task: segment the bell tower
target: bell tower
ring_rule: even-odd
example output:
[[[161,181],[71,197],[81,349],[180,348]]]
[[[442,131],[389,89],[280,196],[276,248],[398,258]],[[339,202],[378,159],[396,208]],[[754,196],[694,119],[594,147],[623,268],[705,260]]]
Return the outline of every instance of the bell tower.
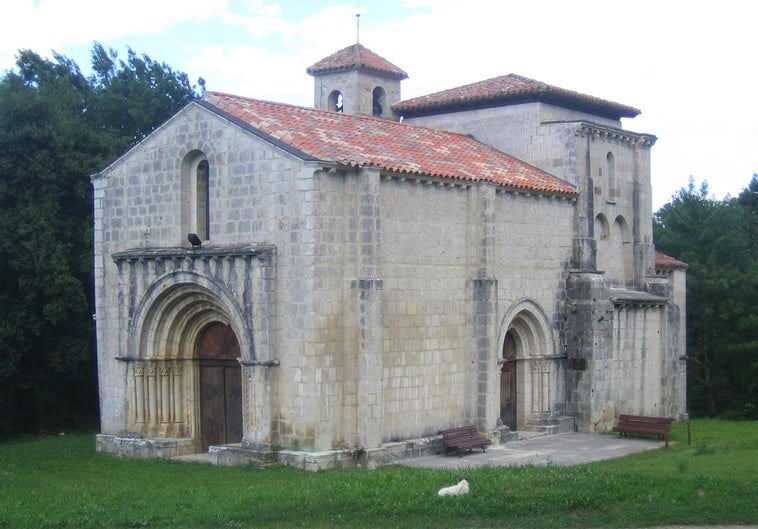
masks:
[[[392,110],[391,106],[401,100],[401,81],[409,76],[406,72],[357,42],[319,61],[305,70],[314,77],[314,108],[357,115],[373,116],[393,120],[397,119]]]

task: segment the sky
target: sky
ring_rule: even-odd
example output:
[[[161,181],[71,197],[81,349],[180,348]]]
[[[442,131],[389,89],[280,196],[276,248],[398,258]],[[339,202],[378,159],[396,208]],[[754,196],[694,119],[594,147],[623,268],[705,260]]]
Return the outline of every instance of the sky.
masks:
[[[640,109],[639,117],[621,120],[625,129],[658,137],[651,151],[653,207],[656,211],[692,178],[697,188],[705,180],[714,199],[737,195],[758,171],[758,44],[752,2],[739,0],[284,0],[14,0],[3,6],[4,29],[0,34],[0,73],[13,68],[18,50],[26,48],[51,59],[53,51],[75,61],[86,75],[90,72],[91,48],[96,41],[125,59],[129,49],[187,74],[194,84],[202,76],[209,90],[312,107],[314,79],[304,72],[309,65],[357,41],[409,73],[402,85],[403,100],[511,73]]]

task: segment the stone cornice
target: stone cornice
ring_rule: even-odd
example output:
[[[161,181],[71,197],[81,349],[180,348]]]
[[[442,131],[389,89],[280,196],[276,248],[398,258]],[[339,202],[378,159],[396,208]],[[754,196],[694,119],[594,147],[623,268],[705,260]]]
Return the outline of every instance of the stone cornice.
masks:
[[[585,122],[578,124],[576,135],[582,137],[592,137],[593,139],[610,141],[627,144],[631,146],[638,146],[644,148],[650,148],[657,141],[657,137],[649,134],[636,133],[617,128],[609,127],[592,123]]]
[[[275,252],[275,246],[270,244],[257,244],[255,245],[237,245],[203,246],[196,248],[173,247],[163,248],[136,248],[114,253],[111,257],[114,262],[149,260],[178,260],[199,258],[204,259],[225,259],[237,257],[256,257],[267,261]]]
[[[646,292],[619,288],[610,287],[610,296],[611,300],[615,306],[660,306],[668,304],[669,300],[667,298]]]

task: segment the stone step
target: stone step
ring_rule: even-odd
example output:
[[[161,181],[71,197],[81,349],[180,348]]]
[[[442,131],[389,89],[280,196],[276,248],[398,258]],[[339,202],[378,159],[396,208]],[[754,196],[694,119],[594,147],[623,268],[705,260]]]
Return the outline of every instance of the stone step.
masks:
[[[197,463],[201,463],[212,464],[213,462],[209,454],[207,453],[197,453],[185,455],[176,456],[171,459],[182,462]]]
[[[560,433],[560,429],[558,425],[527,425],[524,431],[529,432],[533,432],[538,433],[544,435],[554,435]]]
[[[547,431],[540,429],[525,429],[512,432],[516,438],[510,441],[522,441],[550,435],[554,435]]]

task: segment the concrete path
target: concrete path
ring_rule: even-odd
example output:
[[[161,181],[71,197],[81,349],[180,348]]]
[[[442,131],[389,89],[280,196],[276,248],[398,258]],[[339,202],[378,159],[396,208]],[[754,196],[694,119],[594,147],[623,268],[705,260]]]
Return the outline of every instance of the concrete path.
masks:
[[[545,465],[549,464],[570,466],[619,457],[648,450],[665,449],[663,443],[653,439],[639,438],[620,438],[615,435],[587,434],[582,433],[565,433],[511,442],[501,445],[491,445],[484,454],[480,449],[459,457],[455,454],[427,456],[403,461],[396,463],[410,467],[458,470],[489,466]],[[758,529],[758,525],[700,525],[696,526],[670,525],[646,529]]]
[[[610,435],[579,433],[566,433],[554,435],[544,436],[497,445],[490,445],[485,453],[480,450],[474,450],[461,456],[455,454],[426,456],[402,461],[397,463],[411,467],[441,469],[466,469],[489,466],[556,465],[568,466],[621,457],[630,454],[643,451],[663,448],[663,443],[650,438],[621,438],[616,435]]]

